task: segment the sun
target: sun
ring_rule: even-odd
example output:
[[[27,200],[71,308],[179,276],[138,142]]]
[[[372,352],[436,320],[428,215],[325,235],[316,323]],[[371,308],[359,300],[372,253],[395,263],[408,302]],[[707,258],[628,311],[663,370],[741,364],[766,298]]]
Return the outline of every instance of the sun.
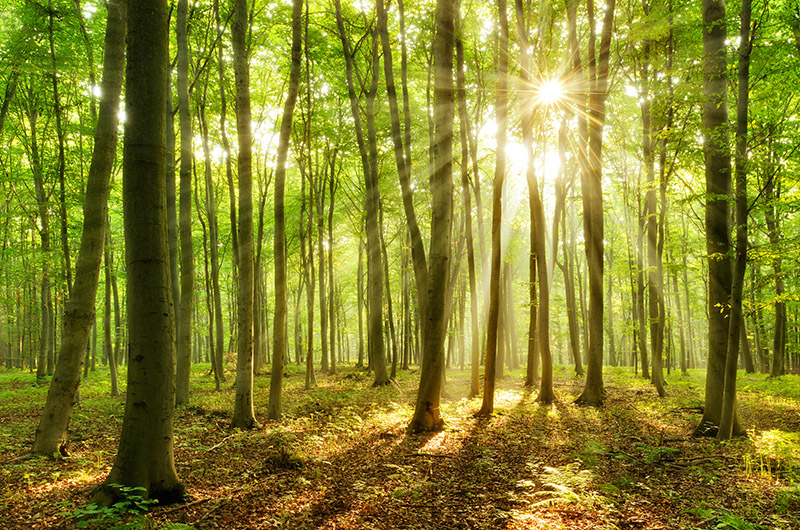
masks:
[[[565,96],[565,91],[564,86],[561,80],[557,78],[542,79],[535,88],[536,99],[541,105],[549,106],[558,104]]]

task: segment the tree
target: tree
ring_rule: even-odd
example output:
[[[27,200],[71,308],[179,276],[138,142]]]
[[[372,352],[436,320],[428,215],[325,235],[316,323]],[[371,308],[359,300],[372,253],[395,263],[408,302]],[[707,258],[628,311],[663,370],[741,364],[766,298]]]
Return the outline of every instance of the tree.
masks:
[[[189,402],[189,381],[191,368],[193,299],[194,293],[194,274],[191,221],[192,200],[191,196],[193,147],[192,146],[192,123],[189,96],[188,76],[189,70],[188,29],[187,25],[188,7],[188,0],[178,0],[176,24],[177,56],[177,77],[178,109],[180,132],[180,166],[179,213],[180,251],[180,305],[178,309],[177,328],[177,369],[176,402],[181,405]]]
[[[744,323],[742,307],[742,302],[747,261],[748,241],[747,154],[748,141],[749,79],[750,53],[753,46],[750,33],[751,19],[751,0],[743,0],[741,7],[741,17],[740,40],[738,54],[738,92],[736,126],[736,145],[735,162],[736,178],[735,201],[736,239],[735,257],[731,290],[729,331],[728,336],[720,423],[717,439],[729,439],[733,436],[736,418],[736,382],[740,347]],[[744,341],[748,340],[745,333]]]
[[[247,0],[236,0],[234,4],[234,20],[232,30],[232,37],[236,94],[236,118],[239,150],[237,162],[239,187],[238,250],[239,287],[238,292],[238,349],[237,362],[236,393],[232,426],[247,429],[259,426],[254,414],[253,401],[253,312],[254,290],[254,254],[252,190],[252,140],[249,67],[246,37],[248,23]]]
[[[450,265],[453,198],[452,159],[453,127],[455,99],[453,72],[453,62],[456,0],[437,0],[435,19],[436,32],[434,37],[433,50],[435,75],[434,94],[434,142],[432,146],[434,158],[434,168],[431,177],[431,236],[429,256],[428,283],[427,298],[423,337],[424,336],[420,382],[414,413],[409,428],[413,432],[439,430],[443,425],[439,405],[441,392],[444,360],[444,342],[447,324],[446,293]]]
[[[359,98],[356,92],[354,80],[355,64],[351,44],[345,28],[340,0],[335,1],[337,25],[346,63],[345,73],[350,104],[362,168],[364,172],[366,200],[365,198],[367,247],[368,321],[369,353],[372,367],[375,373],[374,386],[380,386],[390,383],[386,365],[383,331],[383,268],[381,262],[380,231],[378,215],[379,194],[377,148],[374,105],[378,86],[378,36],[372,34],[371,73],[371,83],[366,89],[365,115],[367,137],[365,141],[361,121],[361,112],[359,106]]]
[[[108,192],[110,176],[116,153],[120,94],[123,80],[127,3],[120,0],[111,0],[107,5],[107,20],[100,104],[91,165],[89,171],[84,209],[83,231],[76,265],[74,286],[65,308],[61,347],[42,416],[36,430],[32,451],[36,454],[52,455],[57,452],[66,454],[66,432],[80,382],[82,365],[95,315],[95,300],[106,237]]]
[[[174,465],[172,423],[174,411],[175,383],[175,325],[171,294],[167,236],[165,173],[165,132],[167,44],[168,37],[166,0],[133,0],[128,3],[127,61],[126,76],[126,116],[123,159],[123,198],[128,286],[128,302],[129,356],[126,405],[118,451],[111,471],[94,497],[95,502],[109,504],[119,497],[118,485],[145,488],[144,496],[166,504],[183,500],[185,492]]]
[[[292,0],[292,34],[290,75],[287,94],[281,119],[275,176],[274,218],[275,226],[274,238],[275,280],[275,306],[273,336],[273,353],[268,410],[268,419],[279,420],[282,414],[282,385],[284,360],[287,350],[286,330],[287,314],[286,244],[285,211],[284,202],[285,190],[286,162],[291,134],[292,118],[299,88],[302,46],[301,33],[303,0]]]
[[[696,435],[716,435],[721,420],[730,313],[730,301],[732,278],[730,254],[729,199],[731,192],[731,161],[728,130],[727,81],[727,55],[725,42],[727,38],[724,3],[716,0],[704,0],[702,4],[703,24],[703,100],[702,117],[705,141],[706,214],[706,247],[708,258],[708,361],[706,373],[705,407],[701,422],[695,431]],[[737,432],[741,429],[736,425],[733,430]]]
[[[615,4],[615,0],[606,0],[598,52],[595,56],[595,33],[594,0],[588,0],[587,7],[590,31],[589,38],[588,59],[589,73],[587,77],[588,99],[587,115],[588,128],[586,155],[577,157],[582,164],[581,176],[583,205],[584,234],[589,280],[589,346],[587,358],[587,375],[583,392],[576,401],[588,405],[600,405],[603,399],[602,365],[603,361],[603,272],[604,264],[602,172],[603,127],[605,123],[610,49]]]
[[[500,28],[500,38],[497,65],[496,103],[495,107],[497,127],[496,154],[493,188],[491,239],[490,299],[487,320],[487,342],[483,400],[479,415],[490,415],[494,408],[494,397],[495,379],[497,367],[498,327],[500,308],[500,286],[503,208],[503,188],[506,170],[507,104],[508,32],[507,6],[505,0],[497,0]]]

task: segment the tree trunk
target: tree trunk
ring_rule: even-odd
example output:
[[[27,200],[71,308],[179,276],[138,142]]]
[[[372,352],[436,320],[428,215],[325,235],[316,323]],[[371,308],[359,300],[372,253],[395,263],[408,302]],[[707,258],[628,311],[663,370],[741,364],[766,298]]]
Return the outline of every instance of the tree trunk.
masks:
[[[317,251],[319,263],[318,267],[319,275],[319,292],[320,330],[321,356],[321,369],[324,373],[329,371],[328,344],[328,304],[326,299],[327,293],[325,284],[327,275],[324,243],[325,233],[325,193],[327,186],[327,182],[326,175],[322,172],[317,171],[318,177],[321,182],[316,194],[317,244]]]
[[[702,0],[704,73],[703,86],[704,95],[702,118],[705,133],[706,221],[706,248],[708,257],[708,361],[706,373],[705,407],[703,417],[695,431],[696,435],[716,436],[721,418],[730,311],[731,277],[729,210],[728,198],[731,194],[731,162],[728,131],[726,27],[724,2],[717,0]]]
[[[58,73],[54,37],[54,24],[55,12],[52,6],[52,2],[48,2],[48,31],[50,55],[52,67],[51,77],[52,81],[54,110],[58,150],[58,155],[56,168],[59,184],[59,213],[61,245],[63,264],[63,270],[67,286],[67,294],[71,294],[72,284],[72,277],[66,199],[66,188],[65,135],[63,123],[62,106],[59,92]],[[48,376],[53,374],[52,366],[48,363]]]
[[[188,77],[189,62],[187,18],[188,14],[188,0],[178,0],[176,24],[177,58],[177,87],[179,111],[180,145],[179,225],[180,241],[180,303],[177,316],[177,359],[176,404],[187,404],[189,400],[189,383],[191,368],[192,346],[192,328],[194,285],[194,273],[191,222],[192,201],[191,194],[191,179],[193,154],[192,137],[193,133],[189,99]]]
[[[742,304],[747,258],[748,242],[747,153],[748,137],[749,77],[750,54],[752,43],[750,34],[751,14],[751,0],[743,0],[741,7],[740,43],[738,53],[738,84],[735,168],[736,174],[735,202],[736,242],[730,302],[730,314],[720,424],[717,439],[726,440],[742,431],[736,412],[736,382],[740,347],[743,338],[747,341],[742,308]]]
[[[455,26],[456,0],[437,0],[435,19],[436,28],[433,45],[434,75],[435,80],[433,116],[434,122],[434,142],[432,146],[435,167],[430,179],[431,193],[431,233],[427,293],[419,293],[420,297],[427,296],[424,324],[422,362],[420,373],[420,382],[414,414],[409,427],[412,432],[439,430],[443,425],[439,407],[443,380],[444,346],[447,320],[446,316],[447,302],[446,292],[450,267],[453,201],[452,152],[455,95],[453,75],[454,35]]]
[[[498,342],[498,325],[500,305],[501,241],[503,214],[503,187],[506,169],[507,99],[508,37],[508,25],[506,0],[497,0],[500,30],[499,56],[497,60],[496,113],[497,132],[496,149],[496,160],[493,187],[492,218],[492,240],[490,282],[490,296],[487,320],[487,342],[483,400],[479,415],[490,415],[493,411]]]
[[[392,137],[395,159],[399,177],[405,215],[411,241],[412,262],[414,267],[417,292],[426,292],[428,271],[425,252],[414,205],[413,190],[411,179],[410,134],[410,124],[406,123],[406,149],[403,144],[403,133],[401,128],[393,68],[392,53],[387,24],[387,13],[383,0],[377,0],[376,4],[378,23],[378,31],[381,41],[383,54],[384,74],[391,121]],[[422,304],[421,310],[424,312],[425,297],[420,297]],[[410,121],[410,115],[406,104],[406,118]],[[404,90],[404,98],[407,98],[407,90]],[[404,60],[403,64],[404,74],[406,65]]]
[[[605,120],[605,102],[607,94],[609,58],[615,0],[606,0],[598,56],[595,60],[594,8],[592,0],[587,1],[590,30],[589,44],[588,147],[587,156],[580,160],[582,164],[582,189],[584,212],[583,218],[589,281],[589,348],[587,358],[587,375],[583,392],[576,402],[590,405],[601,405],[604,392],[602,375],[603,353],[603,256],[602,153],[603,128]]]
[[[378,35],[372,35],[372,80],[366,98],[365,114],[368,139],[364,140],[359,105],[359,99],[356,94],[353,78],[354,62],[350,45],[344,26],[340,0],[335,1],[337,23],[346,61],[346,76],[351,109],[365,179],[366,201],[366,215],[368,294],[368,327],[370,360],[374,365],[375,373],[374,386],[389,384],[389,378],[386,368],[384,345],[382,308],[383,304],[383,269],[381,263],[381,254],[378,218],[378,203],[379,199],[378,176],[377,143],[374,118],[374,104],[377,90],[378,76]]]
[[[480,295],[477,286],[473,231],[472,226],[472,207],[469,183],[469,157],[468,116],[466,100],[464,52],[461,24],[460,0],[456,5],[457,12],[456,19],[456,28],[457,88],[459,126],[461,145],[461,181],[463,205],[466,218],[465,224],[467,251],[470,300],[471,371],[469,396],[476,397],[480,391],[479,370],[480,342],[478,300]]]
[[[281,120],[275,177],[274,222],[275,297],[275,306],[273,336],[273,357],[268,410],[268,418],[280,421],[282,414],[282,387],[284,360],[287,353],[286,327],[287,323],[287,298],[285,196],[286,161],[290,142],[293,113],[299,89],[302,45],[301,38],[303,0],[292,0],[292,28],[291,65],[288,89]]]
[[[167,48],[168,34],[166,1],[162,0],[134,0],[129,3],[129,19],[127,43],[126,98],[126,115],[123,172],[123,198],[128,286],[129,363],[126,406],[118,452],[111,471],[92,501],[107,505],[121,497],[116,485],[144,488],[144,497],[158,500],[161,505],[184,500],[184,488],[178,479],[173,456],[173,418],[175,390],[175,341],[174,312],[171,304],[169,260],[168,256],[165,181],[165,113]]]
[[[538,354],[542,364],[542,371],[539,395],[536,400],[544,404],[549,404],[555,400],[553,385],[553,370],[550,346],[550,286],[546,253],[545,222],[543,205],[535,171],[535,155],[533,145],[533,102],[528,98],[521,101],[522,111],[522,128],[523,140],[528,160],[526,175],[529,193],[529,206],[531,219],[530,240],[531,245],[530,274],[529,282],[533,284],[537,279],[533,272],[538,272],[538,303],[531,297],[531,319],[536,318],[537,322],[536,326],[530,325],[529,330],[536,330],[535,342],[538,346]],[[528,33],[525,23],[525,15],[522,0],[515,1],[520,46],[521,82],[523,86],[530,84],[529,75],[532,65]],[[513,312],[509,310],[508,319],[513,318]],[[530,295],[535,294],[532,287]],[[557,222],[553,223],[557,231]]]
[[[124,70],[124,52],[127,2],[112,0],[107,5],[108,14],[106,31],[102,86],[102,95],[84,206],[84,220],[73,290],[65,308],[61,347],[42,416],[36,430],[32,453],[50,455],[57,453],[66,454],[65,435],[80,382],[82,367],[95,314],[95,301],[105,240],[109,180],[116,152],[119,102]]]
[[[237,160],[239,188],[238,219],[239,252],[238,257],[239,278],[238,301],[238,345],[236,387],[232,425],[239,428],[251,429],[259,425],[254,416],[253,401],[253,321],[254,275],[252,185],[252,130],[250,100],[249,64],[246,40],[248,17],[246,0],[235,0],[232,34],[236,96],[236,120],[239,151]]]
[[[658,225],[655,172],[655,136],[652,124],[649,63],[651,59],[650,52],[653,43],[649,39],[645,39],[643,64],[641,68],[641,80],[642,102],[641,106],[643,155],[647,180],[647,189],[644,218],[642,222],[646,231],[647,251],[647,291],[650,343],[653,365],[651,381],[656,388],[659,397],[665,397],[664,381],[662,364],[664,329],[661,324],[663,318],[661,301],[663,293],[660,288],[662,283],[658,273],[660,265],[657,249],[658,237]],[[645,14],[649,16],[646,2],[644,2]],[[645,366],[643,358],[643,374]]]
[[[334,149],[332,158],[330,161],[330,184],[329,182],[330,204],[328,214],[328,277],[329,293],[328,300],[329,308],[328,308],[330,324],[330,374],[335,374],[337,361],[336,356],[336,326],[334,276],[334,239],[333,224],[335,196],[337,185],[335,172],[337,159],[337,149]]]
[[[103,344],[104,356],[108,363],[111,381],[111,397],[119,397],[119,392],[117,368],[117,363],[112,346],[111,320],[112,310],[111,306],[112,302],[111,291],[111,269],[110,238],[107,237],[104,252],[104,307]],[[105,234],[108,236],[108,228]]]
[[[224,340],[221,291],[220,284],[219,241],[216,202],[216,193],[212,177],[212,168],[208,129],[205,112],[205,95],[204,102],[200,107],[200,118],[205,166],[206,208],[206,213],[208,218],[211,270],[210,277],[212,286],[214,343],[211,345],[214,362],[219,380],[225,382],[224,357]]]

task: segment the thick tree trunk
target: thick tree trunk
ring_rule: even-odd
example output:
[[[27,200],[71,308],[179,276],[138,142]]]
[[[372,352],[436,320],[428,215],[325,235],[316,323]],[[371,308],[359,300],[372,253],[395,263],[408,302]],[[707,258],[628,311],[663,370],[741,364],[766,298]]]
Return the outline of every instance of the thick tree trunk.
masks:
[[[123,192],[128,288],[129,362],[126,406],[118,452],[111,471],[92,501],[108,505],[120,496],[117,485],[145,488],[143,497],[157,499],[162,505],[184,500],[184,488],[178,479],[173,456],[173,418],[175,390],[175,341],[174,312],[171,304],[169,260],[168,256],[165,181],[165,105],[168,28],[165,0],[134,0],[129,2],[126,83],[126,116],[123,173]]]
[[[58,452],[66,454],[65,435],[80,382],[81,371],[95,314],[95,301],[105,240],[109,180],[116,152],[119,101],[123,77],[127,2],[112,0],[107,5],[108,11],[100,108],[84,206],[84,221],[73,289],[65,309],[61,348],[43,412],[36,430],[32,453],[50,455]]]
[[[434,161],[434,170],[431,175],[431,234],[427,291],[419,296],[427,296],[426,311],[424,322],[422,362],[419,387],[414,414],[409,427],[412,432],[430,431],[441,429],[443,425],[439,407],[443,381],[444,346],[447,307],[446,292],[450,267],[453,200],[452,153],[455,95],[453,73],[454,40],[456,0],[437,0],[433,49],[435,82],[434,95],[434,142],[432,146]]]
[[[603,265],[603,256],[602,153],[603,128],[605,120],[605,102],[607,94],[609,60],[615,0],[606,0],[598,55],[595,60],[594,43],[595,39],[594,30],[593,0],[588,0],[590,32],[589,45],[588,145],[587,157],[582,161],[583,168],[581,172],[584,213],[583,218],[589,281],[589,346],[587,358],[587,375],[583,391],[577,402],[589,405],[601,405],[604,393],[602,375],[603,353]]]
[[[726,27],[724,2],[717,0],[702,0],[704,75],[703,128],[706,133],[705,147],[706,205],[706,246],[708,258],[708,362],[706,372],[705,406],[702,420],[695,431],[696,435],[716,435],[721,418],[730,311],[729,307],[732,275],[730,257],[729,198],[731,194],[731,161],[728,130]]]

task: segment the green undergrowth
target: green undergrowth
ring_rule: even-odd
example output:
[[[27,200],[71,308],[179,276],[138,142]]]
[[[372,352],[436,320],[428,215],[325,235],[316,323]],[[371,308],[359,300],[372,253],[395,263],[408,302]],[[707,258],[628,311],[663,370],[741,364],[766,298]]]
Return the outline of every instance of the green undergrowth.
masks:
[[[800,380],[795,375],[775,379],[740,373],[740,409],[749,437],[724,443],[689,436],[700,418],[705,374],[702,370],[667,375],[667,399],[658,399],[650,382],[623,368],[605,368],[606,400],[603,408],[573,406],[585,382],[566,366],[555,367],[557,403],[543,407],[535,401],[539,388],[523,389],[524,370],[508,371],[497,387],[494,414],[486,420],[473,417],[481,398],[469,398],[469,370],[447,370],[441,410],[446,425],[443,432],[428,438],[407,436],[406,428],[414,409],[419,371],[400,371],[393,384],[372,388],[372,374],[347,367],[334,375],[318,372],[315,387],[305,391],[304,367],[288,365],[284,379],[284,418],[280,423],[266,420],[269,371],[254,377],[255,413],[263,427],[251,432],[229,428],[234,396],[231,373],[217,393],[207,363],[193,366],[190,404],[175,408],[175,447],[179,474],[196,496],[226,498],[251,489],[270,477],[280,477],[294,496],[324,492],[335,483],[346,482],[360,504],[378,503],[388,510],[450,495],[463,505],[493,505],[480,516],[512,528],[525,527],[526,518],[563,513],[595,514],[589,528],[621,528],[630,511],[650,507],[640,515],[642,528],[726,529],[795,528],[800,522],[800,440],[796,420],[800,406],[793,397]],[[111,398],[107,372],[98,369],[84,381],[69,431],[71,458],[19,460],[28,448],[48,389],[28,373],[0,372],[0,443],[2,508],[60,497],[61,513],[71,513],[74,525],[88,521],[86,528],[169,528],[191,529],[192,518],[169,520],[139,513],[137,502],[105,509],[83,505],[89,490],[106,476],[113,459],[124,412],[124,367],[120,398]],[[395,452],[384,460],[361,463],[365,446]],[[331,473],[357,473],[361,464],[368,470],[354,477],[331,479]],[[286,521],[298,516],[288,507],[274,516]],[[269,506],[286,496],[259,501]],[[221,527],[229,524],[217,507]],[[55,520],[46,514],[32,521]]]

